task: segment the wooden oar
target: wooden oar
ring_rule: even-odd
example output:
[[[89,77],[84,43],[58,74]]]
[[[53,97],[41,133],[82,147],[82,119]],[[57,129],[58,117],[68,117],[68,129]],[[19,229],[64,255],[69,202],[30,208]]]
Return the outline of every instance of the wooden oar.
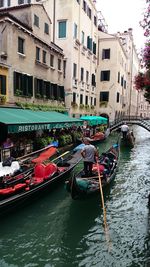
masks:
[[[106,220],[106,211],[104,203],[104,199],[102,187],[101,177],[99,168],[99,164],[97,160],[97,167],[99,182],[100,189],[102,204],[104,219],[104,226],[107,225]]]
[[[102,187],[101,176],[99,168],[99,164],[97,160],[97,168],[99,180],[99,184],[101,197],[103,212],[104,222],[104,227],[106,236],[106,240],[108,244],[109,249],[110,251],[110,241],[108,229],[106,217],[106,209],[104,203],[104,199]]]
[[[52,162],[54,162],[56,160],[69,153],[71,151],[67,151],[65,152],[56,158],[51,161]]]

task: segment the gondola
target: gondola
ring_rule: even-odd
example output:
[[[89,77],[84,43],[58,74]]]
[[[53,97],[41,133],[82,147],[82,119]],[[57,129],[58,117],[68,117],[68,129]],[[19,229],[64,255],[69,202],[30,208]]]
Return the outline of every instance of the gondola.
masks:
[[[61,155],[52,161],[43,163],[42,160],[36,160],[35,168],[30,168],[22,173],[18,174],[18,179],[15,178],[11,179],[1,186],[0,191],[0,215],[5,214],[24,203],[25,201],[30,200],[35,196],[46,191],[51,188],[52,184],[59,182],[68,177],[68,176],[81,159],[80,152],[72,152],[66,151],[63,155]],[[40,159],[40,157],[37,158]]]
[[[102,186],[102,188],[107,188],[115,177],[118,165],[120,151],[119,144],[114,144],[112,147],[100,156],[98,163],[93,164],[93,173],[91,178],[91,176],[85,177],[84,170],[81,170],[77,175],[73,175],[70,179],[66,181],[66,189],[71,195],[71,196],[74,200],[87,198],[87,197],[95,194],[99,192],[100,188],[99,181],[99,173],[100,175]],[[99,171],[98,173],[98,169],[99,167]]]
[[[106,133],[98,132],[94,135],[89,137],[90,139],[90,143],[94,145],[102,142],[106,140],[105,139],[109,136],[110,132],[109,128],[104,132]],[[80,144],[83,142],[84,137],[82,138],[77,139],[77,143]]]
[[[128,147],[133,148],[135,143],[135,138],[133,132],[134,131],[128,131],[128,132],[125,137],[122,137],[121,140],[121,145]]]

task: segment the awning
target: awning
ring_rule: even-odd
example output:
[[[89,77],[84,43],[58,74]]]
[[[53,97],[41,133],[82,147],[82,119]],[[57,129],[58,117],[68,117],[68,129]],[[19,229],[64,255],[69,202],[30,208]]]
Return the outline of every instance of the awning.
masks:
[[[80,119],[84,121],[87,121],[90,126],[101,124],[107,124],[108,119],[101,116],[81,116]]]
[[[73,126],[73,125],[78,126],[83,125],[83,121],[79,119],[69,117],[69,116],[58,112],[52,111],[34,111],[21,109],[13,108],[0,108],[0,123],[6,125],[8,130],[8,133],[13,133],[24,132],[41,130],[45,130],[55,128],[65,128]]]

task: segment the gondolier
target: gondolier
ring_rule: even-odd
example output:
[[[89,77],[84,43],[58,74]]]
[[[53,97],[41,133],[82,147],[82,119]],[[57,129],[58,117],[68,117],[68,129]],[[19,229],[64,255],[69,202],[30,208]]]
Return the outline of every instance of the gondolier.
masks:
[[[121,131],[123,135],[124,140],[125,139],[127,135],[127,133],[129,130],[129,128],[127,124],[125,122],[121,127]]]
[[[85,145],[81,152],[82,158],[83,156],[84,166],[84,170],[85,176],[91,176],[92,174],[92,170],[93,164],[95,161],[95,157],[98,157],[98,152],[96,148],[94,147],[96,146],[91,145],[90,142],[90,138],[84,138],[83,141]]]

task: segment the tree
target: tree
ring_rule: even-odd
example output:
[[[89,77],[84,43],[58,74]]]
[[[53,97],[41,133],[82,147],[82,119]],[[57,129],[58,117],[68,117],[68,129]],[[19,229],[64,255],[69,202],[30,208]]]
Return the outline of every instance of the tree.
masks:
[[[144,15],[143,21],[140,22],[140,24],[144,31],[144,37],[145,35],[148,39],[142,52],[142,57],[143,65],[145,69],[145,73],[140,73],[135,77],[135,81],[134,81],[136,89],[139,90],[144,90],[144,96],[149,103],[150,103],[150,38],[149,40],[150,36],[150,0],[146,0],[146,9]]]

